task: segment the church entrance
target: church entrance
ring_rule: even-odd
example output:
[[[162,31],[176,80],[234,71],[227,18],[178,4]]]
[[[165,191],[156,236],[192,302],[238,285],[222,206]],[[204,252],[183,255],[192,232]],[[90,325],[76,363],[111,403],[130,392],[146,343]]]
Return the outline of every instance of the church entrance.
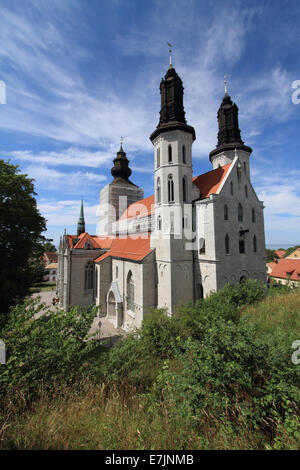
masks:
[[[114,293],[111,291],[108,298],[108,303],[107,314],[109,319],[114,320],[116,319],[116,304],[115,300]]]

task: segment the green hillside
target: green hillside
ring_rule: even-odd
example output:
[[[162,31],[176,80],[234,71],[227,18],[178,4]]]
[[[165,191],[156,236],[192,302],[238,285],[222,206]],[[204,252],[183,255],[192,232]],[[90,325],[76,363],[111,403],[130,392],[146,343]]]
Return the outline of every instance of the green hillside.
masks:
[[[79,313],[75,310],[50,316],[48,321],[32,320],[32,316],[39,308],[36,303],[30,302],[15,309],[8,324],[2,329],[0,337],[7,343],[9,360],[6,366],[0,365],[0,390],[1,396],[0,449],[298,449],[300,445],[299,407],[300,403],[300,364],[293,363],[292,354],[300,359],[292,345],[296,340],[300,340],[300,291],[286,288],[268,290],[254,280],[242,285],[226,288],[193,306],[184,306],[170,319],[161,311],[155,311],[145,320],[142,328],[122,338],[109,350],[100,348],[96,340],[84,341],[95,312],[91,310]]]

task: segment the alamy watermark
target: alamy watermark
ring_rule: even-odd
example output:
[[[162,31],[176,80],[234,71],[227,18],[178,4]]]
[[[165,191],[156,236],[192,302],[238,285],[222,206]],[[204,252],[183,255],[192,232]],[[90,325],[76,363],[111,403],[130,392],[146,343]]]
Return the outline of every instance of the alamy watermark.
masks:
[[[6,364],[6,351],[5,344],[1,339],[0,341],[0,364]]]
[[[0,104],[6,104],[6,85],[4,81],[2,80],[0,80]]]
[[[292,363],[296,365],[300,364],[300,340],[297,340],[292,343],[292,349],[296,349],[296,351],[292,354]],[[299,348],[297,349],[295,348]]]
[[[294,88],[295,90],[292,94],[291,99],[293,104],[299,104],[300,102],[300,80],[294,80],[291,86],[293,90]]]

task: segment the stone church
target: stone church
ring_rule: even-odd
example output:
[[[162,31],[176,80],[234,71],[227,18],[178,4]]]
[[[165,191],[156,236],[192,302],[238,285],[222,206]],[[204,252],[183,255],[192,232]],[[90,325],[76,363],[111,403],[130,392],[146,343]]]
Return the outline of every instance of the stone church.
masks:
[[[100,191],[100,216],[96,236],[85,232],[84,210],[82,201],[76,235],[63,234],[59,248],[59,269],[57,287],[60,306],[67,310],[72,306],[86,306],[93,303],[99,306],[99,316],[106,316],[117,326],[126,329],[140,326],[143,318],[155,307],[164,309],[171,316],[179,305],[197,301],[222,288],[228,283],[233,285],[251,278],[266,282],[265,247],[263,204],[258,198],[251,182],[249,158],[253,150],[241,140],[238,119],[238,108],[227,93],[227,87],[217,115],[219,129],[216,147],[209,153],[212,171],[193,177],[192,162],[192,144],[196,138],[195,129],[186,122],[183,100],[183,88],[182,81],[171,63],[160,84],[161,106],[159,123],[150,138],[154,148],[154,194],[144,199],[144,191],[130,180],[131,172],[126,154],[121,146],[113,162],[112,174],[113,180]]]

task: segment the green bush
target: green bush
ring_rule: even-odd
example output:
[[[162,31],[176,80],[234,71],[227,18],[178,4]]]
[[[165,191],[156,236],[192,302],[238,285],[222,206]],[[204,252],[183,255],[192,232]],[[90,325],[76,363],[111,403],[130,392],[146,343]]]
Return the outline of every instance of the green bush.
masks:
[[[92,354],[97,346],[94,341],[86,341],[96,311],[91,308],[84,310],[72,309],[68,312],[58,310],[54,313],[50,312],[38,299],[30,299],[12,309],[6,324],[0,333],[1,339],[5,342],[7,353],[7,360],[6,365],[0,365],[0,396],[4,396],[11,391],[18,389],[28,396],[32,396],[40,386],[49,387],[53,381],[58,380],[68,381],[80,374],[85,372],[86,368],[84,362],[88,356]]]

